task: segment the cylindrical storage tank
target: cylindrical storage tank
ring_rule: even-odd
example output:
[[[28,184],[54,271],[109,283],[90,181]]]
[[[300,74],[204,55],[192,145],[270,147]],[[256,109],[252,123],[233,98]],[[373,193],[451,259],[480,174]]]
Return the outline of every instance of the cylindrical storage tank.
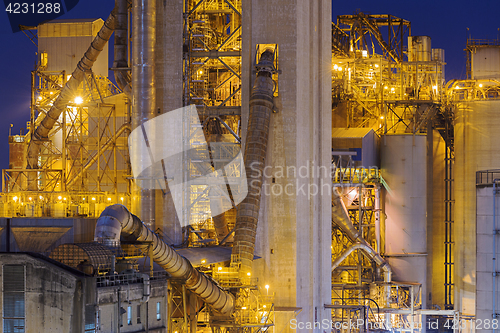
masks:
[[[427,247],[427,177],[426,159],[427,155],[427,144],[425,135],[387,135],[382,141],[381,147],[382,159],[381,163],[383,176],[390,189],[390,193],[385,195],[385,256],[392,269],[394,281],[415,282],[422,284],[422,295],[426,295]]]
[[[476,203],[480,201],[476,196],[476,171],[500,169],[500,100],[494,100],[469,101],[469,102],[457,105],[455,112],[454,141],[455,139],[454,190],[453,240],[454,244],[454,303],[455,309],[466,315],[478,313],[488,309],[490,318],[492,313],[491,295],[493,290],[492,274],[484,274],[478,270],[477,262],[486,260],[491,263],[492,254],[485,251],[485,246],[491,246],[491,243],[483,244],[476,241],[476,234],[491,230],[491,235],[493,231],[492,221],[484,217],[493,212],[493,201],[487,201],[486,205],[477,206],[476,214]],[[496,280],[497,300],[500,300],[500,280],[497,276]],[[500,224],[497,216],[497,229]],[[500,311],[497,304],[496,313]],[[491,241],[493,236],[488,236]],[[496,240],[500,242],[498,235]]]
[[[431,61],[431,51],[432,53],[431,44],[431,38],[428,36],[411,36],[407,38],[409,42],[408,44],[409,54],[409,61]]]

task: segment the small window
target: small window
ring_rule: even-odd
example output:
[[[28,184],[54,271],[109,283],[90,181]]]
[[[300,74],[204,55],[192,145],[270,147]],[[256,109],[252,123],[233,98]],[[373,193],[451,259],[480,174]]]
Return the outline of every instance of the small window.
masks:
[[[161,302],[157,302],[156,305],[156,314],[157,320],[161,320]]]
[[[128,306],[127,309],[127,323],[128,325],[132,325],[132,306]]]
[[[141,305],[139,305],[141,304],[137,305],[137,324],[140,324],[141,322]]]
[[[3,265],[3,309],[2,313],[3,325],[3,332],[25,332],[25,267],[22,265]]]

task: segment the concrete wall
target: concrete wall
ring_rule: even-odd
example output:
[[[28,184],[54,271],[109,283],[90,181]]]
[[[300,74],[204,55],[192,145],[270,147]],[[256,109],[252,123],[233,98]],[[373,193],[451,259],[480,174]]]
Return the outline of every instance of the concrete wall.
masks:
[[[279,52],[279,96],[274,99],[278,112],[271,116],[270,134],[266,164],[273,166],[297,167],[310,165],[331,167],[331,1],[310,1],[256,0],[243,2],[242,59],[242,138],[246,137],[249,107],[249,96],[254,77],[252,73],[256,44],[278,44]],[[294,318],[294,310],[302,310],[296,319],[301,323],[331,318],[331,313],[323,307],[331,302],[331,178],[309,172],[303,177],[291,174],[279,175],[264,180],[264,187],[276,190],[262,197],[257,234],[256,254],[262,258],[254,262],[253,276],[258,278],[260,291],[265,295],[264,285],[269,285],[269,294],[275,293],[276,332],[292,332],[289,321]],[[309,185],[318,187],[321,194],[308,195]]]
[[[485,320],[493,320],[493,290],[496,289],[495,294],[497,301],[500,296],[500,284],[499,277],[494,277],[492,272],[499,270],[499,266],[493,260],[493,253],[499,253],[500,246],[499,237],[493,235],[493,229],[498,229],[498,219],[500,212],[500,198],[498,195],[494,198],[492,185],[486,186],[478,186],[476,192],[476,228],[477,232],[476,237],[477,242],[476,265],[477,274],[476,295],[476,315],[477,323],[482,323],[482,328],[485,329]],[[494,206],[493,200],[495,200],[497,225],[494,227],[493,205]],[[496,248],[493,252],[493,237],[496,237]],[[500,312],[497,305],[495,313]]]
[[[148,302],[142,302],[143,288],[143,284],[137,284],[107,287],[98,288],[98,308],[100,321],[99,326],[100,332],[111,333],[117,332],[118,328],[120,332],[146,332],[146,322],[150,332],[166,332],[167,322],[167,288],[166,281],[151,281],[151,295]],[[132,312],[132,321],[129,326],[126,314],[130,305]],[[157,319],[156,305],[160,301],[160,320]],[[119,309],[121,307],[126,311],[121,316],[122,326],[120,326]],[[140,322],[136,319],[138,318],[137,306],[140,306]],[[120,293],[120,305],[118,305],[118,293]]]
[[[454,255],[454,297],[455,309],[467,315],[474,315],[476,306],[476,225],[475,221],[476,215],[476,171],[494,169],[500,167],[500,157],[498,145],[500,141],[500,123],[497,119],[500,106],[500,101],[496,100],[487,101],[473,101],[457,105],[455,125],[455,153],[454,174],[455,196],[454,244],[455,248]]]
[[[47,252],[61,244],[89,242],[93,241],[96,219],[87,218],[0,218],[0,228],[4,228],[0,231],[0,251],[6,252],[8,249],[7,239],[10,238],[10,252],[24,251],[41,252]],[[8,219],[10,222],[10,233],[8,230]]]
[[[26,274],[25,291],[25,322],[26,332],[50,333],[55,332],[83,332],[83,324],[85,299],[92,296],[85,293],[85,284],[89,282],[81,275],[76,275],[45,261],[26,254],[10,254],[0,253],[0,265],[24,265]],[[3,268],[0,272],[0,281],[3,281]],[[3,308],[3,296],[0,300],[0,308]],[[0,332],[3,332],[3,322],[0,326]]]

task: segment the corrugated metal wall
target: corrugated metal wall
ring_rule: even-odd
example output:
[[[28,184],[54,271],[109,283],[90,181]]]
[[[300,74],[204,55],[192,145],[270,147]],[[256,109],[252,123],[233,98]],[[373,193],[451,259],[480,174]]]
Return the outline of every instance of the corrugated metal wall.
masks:
[[[44,52],[47,52],[48,61],[46,71],[61,71],[65,70],[67,74],[71,74],[75,69],[77,64],[91,43],[93,39],[103,24],[103,19],[98,19],[94,20],[78,20],[70,22],[62,20],[57,20],[47,23],[39,25],[38,40],[38,47],[39,55]],[[108,77],[108,47],[106,46],[93,66],[93,72],[97,75]]]

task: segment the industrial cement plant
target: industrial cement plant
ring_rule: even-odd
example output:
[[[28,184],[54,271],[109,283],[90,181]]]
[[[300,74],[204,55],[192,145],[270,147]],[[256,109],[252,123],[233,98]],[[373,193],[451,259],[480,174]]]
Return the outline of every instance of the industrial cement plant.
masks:
[[[108,18],[55,20],[22,29],[37,43],[36,68],[31,71],[31,115],[23,132],[9,135],[9,168],[2,170],[2,191],[0,195],[0,270],[2,322],[0,333],[23,332],[276,332],[451,332],[495,331],[499,328],[500,294],[499,236],[500,128],[496,113],[500,111],[500,40],[466,39],[467,79],[445,82],[445,50],[432,47],[432,38],[411,30],[411,22],[388,13],[339,15],[332,23],[332,1],[304,1],[278,6],[271,1],[213,0],[154,1],[118,0]]]

